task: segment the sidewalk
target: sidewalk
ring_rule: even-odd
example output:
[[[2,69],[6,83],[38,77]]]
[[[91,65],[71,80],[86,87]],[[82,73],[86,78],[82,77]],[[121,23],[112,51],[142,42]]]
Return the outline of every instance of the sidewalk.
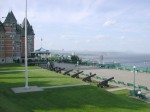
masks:
[[[24,72],[26,70],[0,70],[0,73],[5,72]],[[38,70],[42,70],[40,69],[28,69],[28,71]]]
[[[120,87],[116,88],[108,89],[107,91],[111,92],[121,90],[128,89],[130,88],[124,87]]]

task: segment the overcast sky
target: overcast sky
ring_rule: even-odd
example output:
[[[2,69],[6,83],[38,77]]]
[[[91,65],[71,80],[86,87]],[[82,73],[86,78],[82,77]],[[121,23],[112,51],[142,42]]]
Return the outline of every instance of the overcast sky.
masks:
[[[150,53],[150,0],[28,0],[28,19],[31,25],[33,26],[35,34],[35,49],[41,48],[41,38],[43,39],[42,46],[46,49],[61,50],[63,49],[67,51],[68,50],[74,51],[78,50],[99,51],[110,51],[129,52],[146,53]],[[25,0],[0,0],[0,11],[1,21],[4,21],[3,17],[7,16],[8,12],[12,10],[19,24],[21,24],[25,15]]]

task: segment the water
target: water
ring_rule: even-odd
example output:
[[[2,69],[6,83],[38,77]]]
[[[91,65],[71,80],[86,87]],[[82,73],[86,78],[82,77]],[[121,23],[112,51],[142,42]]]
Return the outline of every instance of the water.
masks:
[[[111,62],[115,63],[119,63],[123,66],[131,66],[142,67],[146,68],[144,67],[150,67],[150,54],[137,54],[121,53],[114,53],[109,52],[105,53],[91,53],[87,54],[89,53],[83,54],[82,53],[78,55],[84,60],[96,62],[100,62],[100,57],[103,56],[103,62],[106,63],[110,62],[113,63]]]

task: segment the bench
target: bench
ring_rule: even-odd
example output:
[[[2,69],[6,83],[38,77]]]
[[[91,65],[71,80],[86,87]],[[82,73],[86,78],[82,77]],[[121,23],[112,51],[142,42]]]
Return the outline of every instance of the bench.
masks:
[[[145,95],[144,94],[140,94],[139,96],[138,91],[138,90],[133,91],[135,90],[130,90],[130,94],[131,96],[135,96],[145,100],[147,99]]]
[[[107,78],[102,78],[102,80],[107,80]]]
[[[127,85],[122,81],[118,81],[118,84]]]
[[[85,76],[91,76],[89,74],[85,74]]]
[[[117,82],[116,80],[110,80],[110,82],[118,83]]]
[[[147,86],[138,85],[138,88],[141,89],[148,90]]]
[[[94,77],[97,79],[101,79],[101,77],[97,76]]]
[[[127,83],[127,86],[132,87],[135,85],[131,83]]]

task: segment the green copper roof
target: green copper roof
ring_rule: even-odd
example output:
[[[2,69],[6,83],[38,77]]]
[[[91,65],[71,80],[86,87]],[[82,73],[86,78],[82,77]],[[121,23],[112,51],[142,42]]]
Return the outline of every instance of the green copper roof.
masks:
[[[4,26],[3,25],[1,21],[0,22],[0,32],[5,32]]]
[[[34,31],[27,18],[27,34],[30,35],[35,35],[34,32]],[[21,26],[24,30],[25,28],[25,19],[24,19]]]
[[[5,23],[3,24],[8,23],[11,24],[9,23],[13,24],[17,24],[17,21],[12,11],[10,12],[9,12],[4,22]]]
[[[16,27],[16,33],[21,34],[21,36],[25,36],[25,32],[23,28],[21,27],[22,26],[17,24]]]

